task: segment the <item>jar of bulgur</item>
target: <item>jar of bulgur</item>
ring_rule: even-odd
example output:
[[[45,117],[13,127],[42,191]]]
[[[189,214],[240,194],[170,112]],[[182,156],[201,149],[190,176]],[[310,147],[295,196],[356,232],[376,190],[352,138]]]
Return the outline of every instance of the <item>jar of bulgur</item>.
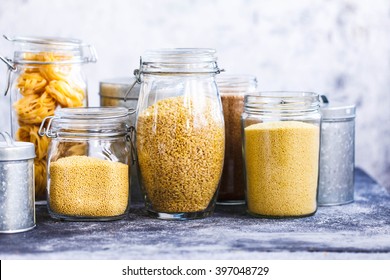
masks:
[[[129,165],[131,157],[131,151],[129,143],[131,139],[131,128],[129,124],[129,110],[121,107],[101,107],[97,108],[66,108],[58,109],[53,117],[44,118],[39,133],[51,138],[48,155],[48,173],[47,202],[49,213],[55,219],[80,221],[97,220],[103,221],[124,218],[128,213],[130,197],[129,177],[130,173]]]
[[[139,71],[135,71],[137,78],[141,83],[140,93],[137,110],[136,131],[138,164],[142,189],[144,193],[146,209],[151,216],[163,219],[184,219],[201,218],[211,215],[214,209],[223,164],[225,136],[224,131],[224,123],[221,102],[214,76],[220,72],[216,60],[215,50],[209,49],[162,49],[158,50],[147,51],[142,58]]]
[[[316,93],[286,92],[261,92],[254,95],[245,96],[245,107],[242,117],[244,158],[246,173],[246,194],[248,211],[251,215],[265,217],[301,217],[313,215],[317,209],[317,196],[319,169],[320,131],[321,117],[319,110],[319,97]]]
[[[224,164],[217,201],[218,204],[229,205],[245,204],[245,186],[242,150],[242,139],[241,116],[244,110],[244,95],[255,91],[257,87],[257,81],[256,77],[248,75],[230,75],[222,74],[217,77],[217,83],[221,97],[225,124],[225,153]]]

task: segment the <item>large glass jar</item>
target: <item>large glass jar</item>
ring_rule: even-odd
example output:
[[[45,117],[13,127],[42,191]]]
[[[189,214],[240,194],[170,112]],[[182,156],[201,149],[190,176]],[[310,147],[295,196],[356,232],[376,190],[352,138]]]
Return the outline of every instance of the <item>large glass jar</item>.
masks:
[[[264,217],[300,217],[313,215],[317,209],[317,191],[318,187],[321,116],[319,112],[319,96],[314,93],[288,92],[260,92],[257,96],[251,95],[245,96],[245,108],[242,117],[244,158],[246,171],[246,195],[248,211],[252,215]]]
[[[8,83],[7,92],[11,92],[11,131],[16,140],[34,143],[36,148],[35,171],[35,192],[36,200],[44,200],[46,193],[46,174],[47,148],[50,142],[47,137],[39,137],[38,132],[39,126],[45,117],[54,115],[57,108],[64,107],[79,107],[87,105],[87,88],[86,79],[82,69],[82,64],[96,61],[95,51],[92,47],[74,39],[54,38],[33,38],[19,37],[11,38],[4,36],[7,40],[14,43],[14,56],[13,60],[0,57],[9,67]],[[84,53],[88,50],[89,54]]]
[[[137,143],[137,152],[141,184],[145,199],[146,208],[150,215],[163,219],[182,219],[201,218],[213,214],[224,158],[224,123],[220,97],[215,80],[215,75],[220,72],[216,62],[215,50],[209,49],[163,49],[146,52],[142,59],[139,79],[142,81],[137,110],[136,135]]]
[[[47,197],[49,214],[54,218],[68,220],[110,220],[123,218],[128,213],[130,196],[129,179],[131,151],[129,144],[131,129],[129,125],[129,110],[121,107],[99,107],[97,108],[62,108],[57,110],[54,116],[46,118],[42,123],[40,134],[51,138],[48,154],[48,178]]]
[[[217,77],[217,83],[221,97],[225,124],[225,153],[224,164],[218,196],[217,203],[226,205],[245,204],[245,186],[243,162],[242,147],[242,139],[241,116],[244,110],[244,95],[249,94],[257,89],[257,82],[256,77],[248,75],[228,75],[222,74]]]

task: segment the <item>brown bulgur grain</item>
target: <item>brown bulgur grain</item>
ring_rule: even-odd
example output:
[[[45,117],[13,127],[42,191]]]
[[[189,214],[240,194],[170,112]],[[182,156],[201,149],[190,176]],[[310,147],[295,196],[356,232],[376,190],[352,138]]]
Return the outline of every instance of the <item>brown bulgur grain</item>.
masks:
[[[266,216],[302,216],[311,214],[316,211],[316,199],[318,179],[319,139],[319,127],[315,125],[296,121],[278,121],[251,125],[245,128],[245,156],[247,184],[247,197],[248,209],[250,213]]]
[[[226,134],[224,167],[223,169],[218,197],[218,201],[235,200],[245,200],[245,186],[243,170],[242,141],[241,116],[244,106],[244,95],[239,95],[228,94],[224,95],[221,95],[225,125],[225,134]]]
[[[96,158],[84,156],[71,156],[58,159],[50,164],[50,171],[49,202],[50,209],[58,214],[87,217],[110,217],[124,214],[128,206],[129,196],[128,173],[128,165],[118,162],[113,162]]]
[[[207,208],[217,189],[222,169],[224,153],[224,125],[218,102],[207,99],[200,101],[196,98],[172,97],[157,102],[140,113],[137,123],[137,149],[143,187],[147,194],[147,198],[154,211],[170,213],[189,212],[197,212]]]

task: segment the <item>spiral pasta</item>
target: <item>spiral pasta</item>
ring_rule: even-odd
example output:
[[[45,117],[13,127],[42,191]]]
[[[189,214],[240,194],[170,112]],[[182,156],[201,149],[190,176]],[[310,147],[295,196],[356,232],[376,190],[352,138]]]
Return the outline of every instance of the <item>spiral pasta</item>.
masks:
[[[77,87],[71,87],[67,82],[60,80],[52,80],[46,88],[46,92],[53,98],[63,107],[78,107],[82,106],[84,98],[84,91]]]
[[[45,117],[53,115],[56,107],[57,106],[55,100],[49,95],[46,92],[41,95],[35,94],[28,95],[22,98],[15,102],[13,106],[18,117],[19,124],[34,124],[39,125]]]
[[[26,73],[23,75],[19,77],[17,86],[20,90],[20,93],[24,96],[34,94],[41,93],[44,91],[47,84],[47,80],[42,77],[40,73],[36,73],[32,72],[33,73]]]
[[[35,166],[35,171],[36,199],[44,199],[46,192],[46,171],[47,152],[50,141],[46,136],[42,137],[38,135],[39,126],[45,117],[52,116],[58,106],[63,107],[79,107],[84,105],[86,99],[85,84],[80,84],[80,81],[76,79],[75,71],[78,71],[78,65],[71,65],[72,56],[65,53],[41,52],[25,52],[22,57],[29,63],[22,67],[22,70],[16,82],[16,86],[22,97],[13,104],[19,126],[15,136],[17,140],[25,141],[34,143],[37,157],[34,162]]]
[[[20,141],[29,142],[33,143],[35,146],[36,159],[43,160],[45,160],[49,143],[50,143],[50,139],[46,136],[41,137],[38,133],[39,129],[39,127],[38,126],[30,125],[24,125],[20,127],[16,133],[16,139]]]

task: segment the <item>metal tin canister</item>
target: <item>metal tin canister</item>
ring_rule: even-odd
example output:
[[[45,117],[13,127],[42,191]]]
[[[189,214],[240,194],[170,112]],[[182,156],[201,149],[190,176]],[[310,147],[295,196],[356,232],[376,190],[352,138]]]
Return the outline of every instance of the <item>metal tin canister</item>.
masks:
[[[320,111],[322,116],[321,137],[320,165],[318,203],[321,206],[341,205],[353,202],[354,198],[354,169],[355,157],[354,153],[355,143],[355,105],[344,105],[332,104],[331,102],[321,107]]]
[[[34,168],[35,148],[33,143],[13,141],[8,133],[0,132],[5,141],[0,141],[0,218],[0,233],[14,233],[27,231],[35,227],[35,201],[34,178]]]
[[[99,93],[100,97],[100,106],[108,106],[125,107],[131,109],[135,109],[137,108],[140,86],[138,83],[135,83],[135,78],[122,77],[120,78],[116,78],[104,80],[100,81]],[[143,197],[140,189],[140,185],[138,179],[138,175],[137,171],[136,164],[131,165],[131,202],[143,202]],[[135,127],[136,116],[133,113],[130,117],[130,125]],[[129,91],[130,87],[132,89]],[[134,139],[135,144],[136,139]]]

